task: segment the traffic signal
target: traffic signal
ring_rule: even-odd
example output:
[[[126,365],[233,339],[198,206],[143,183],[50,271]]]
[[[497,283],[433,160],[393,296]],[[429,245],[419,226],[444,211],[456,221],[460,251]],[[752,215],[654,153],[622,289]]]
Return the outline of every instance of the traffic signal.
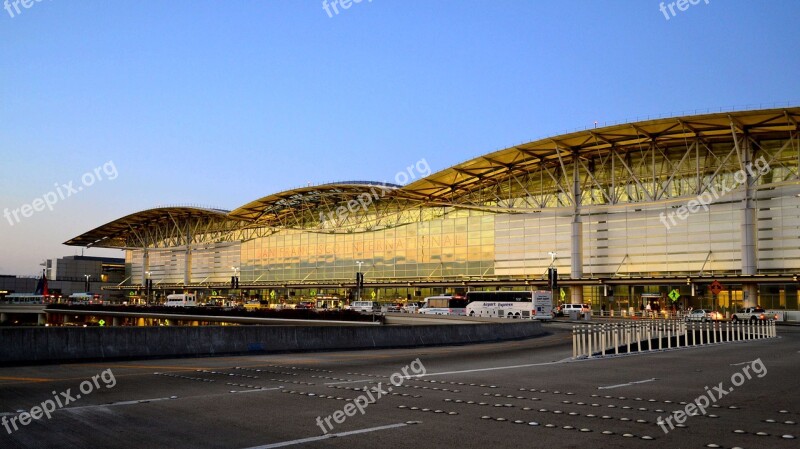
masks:
[[[363,273],[357,272],[356,275],[356,286],[358,289],[362,289],[363,287],[364,281],[364,277]]]
[[[549,267],[551,268],[548,268],[548,284],[550,291],[554,291],[558,289],[557,281],[558,279],[557,268],[553,267]]]
[[[232,276],[231,279],[231,289],[234,289],[239,288],[239,280],[237,276]]]

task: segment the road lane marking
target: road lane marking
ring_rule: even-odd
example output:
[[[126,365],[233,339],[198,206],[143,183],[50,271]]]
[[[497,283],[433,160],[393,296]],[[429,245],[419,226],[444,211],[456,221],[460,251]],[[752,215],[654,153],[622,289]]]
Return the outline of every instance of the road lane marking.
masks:
[[[280,387],[270,388],[253,389],[247,390],[232,390],[231,393],[248,393],[259,392],[270,391],[279,390],[285,388],[282,386],[278,386]]]
[[[752,361],[748,361],[734,364],[730,364],[730,366],[738,366],[747,364],[751,364],[756,360],[750,360]]]
[[[0,380],[5,380],[25,382],[49,382],[54,380],[55,379],[45,378],[36,378],[20,377],[0,376]]]
[[[633,381],[626,383],[608,386],[603,386],[597,388],[599,389],[610,389],[633,385],[637,384],[646,383],[658,380],[657,378],[649,378],[651,379],[647,379],[638,381]]]
[[[135,400],[115,402],[114,403],[91,405],[71,407],[62,407],[55,410],[56,411],[71,411],[83,409],[87,409],[108,407],[126,405],[130,405],[148,403],[161,401],[178,399],[177,395],[169,397]],[[6,413],[0,413],[0,416],[16,415],[17,413],[4,412]],[[77,394],[76,399],[79,399],[81,396]]]
[[[149,399],[133,400],[116,402],[105,404],[100,404],[83,406],[73,407],[65,407],[56,410],[72,411],[70,410],[87,409],[109,407],[117,406],[130,405],[149,403],[163,401],[179,399],[177,396],[172,396],[170,397],[155,398]]]
[[[425,377],[455,374],[500,370],[522,368],[541,366],[555,365],[565,363],[572,363],[565,360],[565,361],[546,362],[529,364],[516,365],[493,367],[475,369],[454,371],[430,373],[422,375],[408,376],[409,377]]]
[[[408,426],[407,422],[381,426],[342,432],[294,440],[247,448],[248,449],[268,449],[288,446],[301,444],[323,440],[332,438],[341,437],[390,429]]]
[[[343,384],[356,383],[369,382],[373,382],[377,380],[373,378],[374,379],[355,380],[349,381],[345,381],[328,383],[324,383],[324,385],[336,385]]]
[[[128,368],[133,369],[144,369],[146,370],[159,369],[167,371],[194,371],[200,369],[204,369],[208,370],[215,369],[226,369],[224,368],[193,367],[185,366],[172,366],[150,365],[136,365],[128,364],[110,365],[94,364],[94,365],[107,367],[110,368],[124,369]]]

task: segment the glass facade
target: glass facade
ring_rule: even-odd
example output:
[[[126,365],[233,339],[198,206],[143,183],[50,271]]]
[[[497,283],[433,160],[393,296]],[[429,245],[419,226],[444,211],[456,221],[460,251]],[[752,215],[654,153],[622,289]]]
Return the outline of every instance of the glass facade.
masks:
[[[328,234],[289,230],[245,242],[242,246],[242,281],[247,282],[290,282],[307,281],[348,282],[352,280],[359,260],[363,262],[361,271],[372,280],[434,279],[493,276],[495,255],[494,234],[494,215],[463,211],[448,218],[407,224],[393,228],[370,232],[346,234]]]

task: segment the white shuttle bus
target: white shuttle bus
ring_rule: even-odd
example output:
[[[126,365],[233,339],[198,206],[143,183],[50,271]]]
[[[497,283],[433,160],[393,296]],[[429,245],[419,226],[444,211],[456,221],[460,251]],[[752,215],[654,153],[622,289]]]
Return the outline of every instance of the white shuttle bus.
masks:
[[[449,315],[462,316],[466,315],[467,300],[462,296],[443,296],[434,296],[425,298],[425,303],[417,312],[421,314],[444,315]]]
[[[550,291],[472,291],[467,293],[467,300],[466,315],[471,316],[503,318],[549,320],[553,318],[552,295]]]
[[[48,298],[42,295],[38,295],[33,293],[13,293],[6,295],[2,302],[9,304],[18,304],[27,305],[44,304],[48,302]]]
[[[196,294],[171,294],[167,296],[167,300],[164,305],[168,307],[196,307]]]
[[[77,292],[70,295],[68,299],[68,304],[79,305],[103,305],[102,295],[96,294],[89,292]]]

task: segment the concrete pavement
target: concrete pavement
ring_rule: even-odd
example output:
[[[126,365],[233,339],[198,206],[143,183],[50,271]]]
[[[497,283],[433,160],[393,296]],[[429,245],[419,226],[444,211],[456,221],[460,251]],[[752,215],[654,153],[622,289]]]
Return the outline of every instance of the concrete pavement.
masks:
[[[0,368],[0,419],[17,417],[17,430],[0,427],[0,447],[185,447],[200,448],[303,447],[389,448],[428,447],[512,447],[703,448],[712,443],[725,448],[795,448],[798,442],[782,435],[800,435],[800,396],[796,382],[800,358],[800,328],[780,328],[778,339],[747,342],[597,360],[571,362],[571,325],[551,322],[548,336],[519,341],[444,347],[123,362]],[[17,414],[70,389],[73,398],[88,379],[111,370],[115,383],[111,389],[100,377],[88,394],[45,417],[22,427]],[[665,432],[656,422],[720,385],[728,393],[707,408],[704,416],[686,417],[683,425]],[[335,414],[362,395],[364,386],[380,390],[369,393],[376,400],[351,416]],[[426,375],[404,379],[399,387],[390,384],[394,373],[410,373],[417,358]],[[746,366],[751,377],[734,386]],[[763,364],[763,376],[756,375],[755,359]],[[326,434],[317,424],[330,416]]]

